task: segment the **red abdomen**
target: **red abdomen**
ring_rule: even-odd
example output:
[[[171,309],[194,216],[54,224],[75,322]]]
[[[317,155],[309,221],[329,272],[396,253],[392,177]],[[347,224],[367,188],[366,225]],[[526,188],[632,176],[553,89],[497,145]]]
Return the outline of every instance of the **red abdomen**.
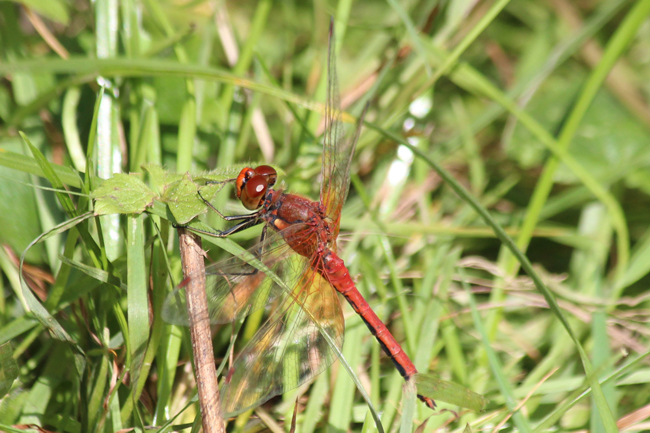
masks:
[[[385,353],[389,356],[402,376],[407,380],[418,371],[416,368],[398,343],[383,323],[374,312],[355,286],[343,261],[333,251],[327,251],[323,257],[323,269],[325,276],[336,289],[340,293],[345,297],[356,313],[360,315],[372,334],[376,337]]]
[[[389,356],[404,379],[408,380],[417,373],[417,369],[387,328],[374,312],[355,286],[343,261],[332,251],[327,249],[321,253],[321,264],[319,272],[325,276],[335,289],[345,297],[356,313],[360,315],[370,331],[378,341],[385,353]],[[418,393],[417,397],[433,410],[436,406],[434,400]]]

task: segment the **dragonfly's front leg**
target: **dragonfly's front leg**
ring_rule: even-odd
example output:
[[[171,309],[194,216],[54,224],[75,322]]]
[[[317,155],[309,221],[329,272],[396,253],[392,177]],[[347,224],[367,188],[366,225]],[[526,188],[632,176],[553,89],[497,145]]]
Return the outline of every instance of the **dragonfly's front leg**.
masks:
[[[224,238],[238,232],[254,226],[259,224],[263,222],[262,220],[258,219],[256,214],[251,214],[249,218],[230,228],[222,231],[212,231],[181,225],[175,223],[171,223],[174,228],[187,228],[195,232],[204,234],[210,236],[220,238]],[[248,215],[245,217],[249,217]]]
[[[251,214],[230,216],[224,215],[219,211],[207,200],[201,195],[200,191],[197,191],[200,197],[206,205],[216,212],[222,218],[227,221],[241,221],[234,226],[222,231],[210,231],[193,228],[190,229],[213,237],[224,238],[236,233],[264,222],[265,221],[259,218],[260,210]],[[257,257],[261,259],[263,252],[263,242],[266,237],[268,227],[265,223],[260,239],[260,247],[256,252]],[[258,271],[257,269],[253,269],[253,271],[249,273],[234,274],[237,275],[255,275]]]
[[[263,220],[259,219],[259,212],[255,212],[251,214],[228,216],[224,215],[219,211],[208,201],[201,195],[200,191],[197,191],[202,201],[222,218],[227,221],[241,221],[234,226],[222,231],[211,231],[174,223],[171,224],[175,228],[188,228],[192,231],[214,237],[224,238],[238,232],[254,226],[263,222]]]
[[[257,216],[258,212],[252,214],[238,215],[231,216],[223,215],[215,206],[202,196],[201,192],[197,191],[200,198],[203,202],[223,219],[227,221],[247,220],[248,219],[253,218]]]

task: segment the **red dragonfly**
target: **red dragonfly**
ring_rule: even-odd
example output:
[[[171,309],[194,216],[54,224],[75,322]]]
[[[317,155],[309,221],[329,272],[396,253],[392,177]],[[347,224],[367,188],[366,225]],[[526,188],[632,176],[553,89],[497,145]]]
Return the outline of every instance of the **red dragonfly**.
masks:
[[[330,45],[328,55],[328,87],[320,201],[315,202],[303,197],[274,189],[277,177],[275,169],[266,165],[242,170],[236,180],[236,194],[246,208],[255,212],[246,215],[224,216],[211,206],[220,216],[229,221],[239,221],[234,227],[211,235],[224,237],[258,224],[264,224],[262,242],[249,250],[248,258],[234,257],[206,267],[210,316],[213,323],[228,323],[238,320],[276,299],[277,305],[270,317],[239,355],[229,372],[221,391],[222,411],[225,416],[233,416],[294,388],[311,379],[326,368],[337,358],[332,343],[340,350],[343,344],[344,322],[336,292],[340,292],[363,320],[406,381],[418,373],[415,366],[357,289],[343,261],[337,254],[336,240],[339,232],[341,213],[349,188],[350,165],[365,113],[361,116],[353,140],[341,140],[342,127],[333,42],[333,27],[330,27]],[[168,322],[187,324],[183,296],[169,296],[162,314]],[[436,405],[430,397],[417,395],[432,410]],[[258,260],[256,265],[249,264],[251,256]],[[277,277],[285,283],[278,284]],[[265,267],[273,272],[264,272]]]

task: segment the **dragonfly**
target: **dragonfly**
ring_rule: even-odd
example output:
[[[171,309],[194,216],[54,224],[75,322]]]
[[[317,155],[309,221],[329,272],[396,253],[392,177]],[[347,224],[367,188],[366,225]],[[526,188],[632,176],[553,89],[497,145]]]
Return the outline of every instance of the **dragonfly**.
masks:
[[[339,254],[336,242],[340,227],[341,211],[349,190],[351,161],[360,133],[367,106],[359,119],[355,133],[350,140],[343,139],[340,103],[334,51],[333,24],[330,24],[327,96],[325,110],[325,126],[321,174],[322,178],[319,202],[275,188],[278,173],[272,166],[245,167],[234,181],[237,196],[245,208],[253,212],[245,215],[225,216],[207,201],[207,205],[228,221],[237,221],[235,225],[223,231],[209,232],[212,236],[225,237],[259,224],[264,224],[261,243],[251,248],[242,256],[236,256],[206,267],[208,306],[212,323],[229,323],[239,320],[270,303],[275,305],[273,312],[237,357],[228,373],[221,390],[222,412],[224,416],[233,416],[255,407],[312,379],[337,359],[335,348],[340,352],[343,344],[344,320],[337,292],[341,294],[362,319],[404,379],[408,381],[418,373],[416,367],[358,290]],[[165,302],[163,313],[165,321],[187,325],[184,297],[172,294]],[[429,397],[417,395],[429,408],[435,408],[435,402]]]

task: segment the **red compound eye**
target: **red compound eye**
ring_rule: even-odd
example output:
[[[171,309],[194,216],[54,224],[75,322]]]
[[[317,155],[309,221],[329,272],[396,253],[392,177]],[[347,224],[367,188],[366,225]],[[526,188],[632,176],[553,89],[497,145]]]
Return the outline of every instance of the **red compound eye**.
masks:
[[[276,183],[277,179],[277,174],[276,170],[272,167],[267,165],[263,165],[258,167],[254,169],[255,175],[266,176],[268,183],[268,187],[272,187]]]
[[[238,197],[246,209],[253,210],[257,209],[262,205],[267,192],[275,183],[277,179],[277,171],[272,167],[264,165],[258,167],[254,170],[250,168],[244,168],[240,173],[237,179],[237,193]]]

